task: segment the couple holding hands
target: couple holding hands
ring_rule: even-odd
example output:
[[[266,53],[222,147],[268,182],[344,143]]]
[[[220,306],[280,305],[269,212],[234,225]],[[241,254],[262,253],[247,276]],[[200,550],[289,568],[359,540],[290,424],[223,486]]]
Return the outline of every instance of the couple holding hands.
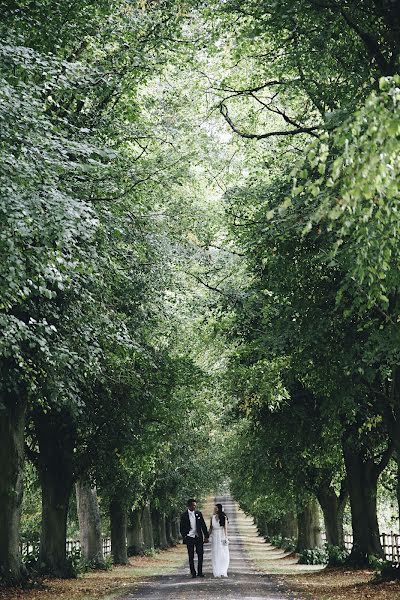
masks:
[[[199,577],[204,577],[202,569],[203,565],[204,543],[208,543],[211,536],[212,568],[214,577],[228,577],[227,573],[229,565],[229,547],[227,533],[228,519],[223,509],[222,504],[217,503],[214,508],[214,513],[211,518],[210,525],[210,529],[208,530],[205,522],[202,513],[196,509],[197,504],[195,499],[189,499],[187,505],[187,510],[181,515],[180,526],[180,530],[184,543],[187,547],[189,559],[190,570],[192,578]],[[196,573],[194,562],[194,554],[196,549],[198,560],[198,569]]]

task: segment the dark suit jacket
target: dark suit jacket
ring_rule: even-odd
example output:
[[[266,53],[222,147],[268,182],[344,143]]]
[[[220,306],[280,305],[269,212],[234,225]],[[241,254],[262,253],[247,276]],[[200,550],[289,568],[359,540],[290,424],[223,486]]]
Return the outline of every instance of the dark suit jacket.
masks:
[[[204,542],[204,537],[207,538],[209,537],[208,530],[202,514],[201,512],[196,510],[195,512],[196,522],[197,535],[201,542]],[[180,523],[180,532],[183,539],[184,544],[191,529],[190,521],[187,509],[181,516]]]

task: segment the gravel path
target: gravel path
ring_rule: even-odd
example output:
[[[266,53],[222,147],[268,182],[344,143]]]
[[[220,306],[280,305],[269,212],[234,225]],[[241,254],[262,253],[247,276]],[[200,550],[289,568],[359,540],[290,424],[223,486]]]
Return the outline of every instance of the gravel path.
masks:
[[[246,545],[254,543],[260,546],[260,539],[257,535],[256,529],[240,510],[230,497],[218,497],[215,502],[221,502],[230,520],[228,537],[230,541],[230,566],[228,579],[214,579],[212,573],[210,551],[210,545],[205,545],[204,579],[191,579],[187,563],[170,575],[150,578],[142,582],[134,593],[124,597],[119,600],[142,600],[146,599],[159,600],[217,600],[221,599],[238,600],[290,600],[293,596],[282,590],[276,578],[261,574],[256,568],[244,549],[243,539],[238,526],[240,520],[240,531],[246,531]],[[209,515],[205,512],[205,520],[209,523]]]

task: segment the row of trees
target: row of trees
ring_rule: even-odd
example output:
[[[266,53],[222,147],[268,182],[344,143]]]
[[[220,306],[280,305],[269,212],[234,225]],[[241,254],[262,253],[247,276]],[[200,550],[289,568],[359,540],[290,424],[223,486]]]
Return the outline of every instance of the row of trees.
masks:
[[[0,244],[1,248],[0,429],[0,578],[7,583],[19,582],[25,575],[20,553],[20,523],[25,461],[29,461],[37,473],[41,490],[41,525],[38,564],[43,573],[64,577],[72,572],[66,552],[67,519],[70,497],[76,485],[83,550],[94,566],[102,566],[99,519],[95,488],[109,517],[114,562],[127,562],[127,544],[136,552],[154,545],[161,546],[176,539],[176,517],[185,499],[212,486],[213,452],[207,443],[212,425],[207,411],[207,376],[184,351],[181,292],[175,276],[184,250],[185,222],[170,233],[176,203],[187,195],[180,182],[190,167],[173,148],[175,125],[172,113],[166,122],[157,123],[156,112],[170,109],[156,97],[164,92],[153,83],[171,59],[183,14],[174,2],[149,3],[117,1],[67,0],[54,3],[7,3],[2,8],[1,39],[1,163]]]
[[[257,516],[262,529],[288,536],[299,534],[299,549],[318,543],[315,524],[318,501],[323,511],[328,542],[343,546],[343,510],[349,497],[354,542],[350,560],[358,564],[367,564],[370,555],[382,556],[377,515],[377,486],[382,472],[393,494],[400,489],[398,473],[400,405],[399,386],[399,141],[399,2],[303,1],[293,2],[226,2],[218,15],[230,30],[233,20],[237,31],[230,43],[235,62],[214,88],[220,112],[233,134],[243,139],[242,150],[248,169],[247,180],[226,193],[226,208],[231,246],[240,256],[236,275],[220,290],[225,296],[223,329],[231,347],[227,381],[235,400],[232,412],[236,422],[230,455],[233,491],[245,508]]]
[[[343,545],[343,509],[349,497],[354,541],[351,560],[365,564],[370,554],[381,556],[376,501],[378,480],[384,471],[387,485],[400,490],[397,468],[399,448],[398,295],[398,89],[400,12],[398,3],[350,0],[199,3],[68,0],[55,3],[5,3],[1,27],[1,220],[0,464],[0,567],[3,580],[21,580],[20,519],[24,465],[28,459],[37,471],[43,496],[39,563],[45,572],[62,576],[70,572],[65,550],[68,503],[75,483],[84,534],[85,511],[95,514],[94,485],[110,517],[114,559],[125,562],[127,518],[131,522],[130,545],[140,549],[139,522],[148,523],[150,509],[159,545],[165,544],[164,518],[170,531],[183,496],[200,493],[218,476],[227,424],[218,402],[233,397],[228,457],[221,462],[231,472],[234,495],[270,529],[296,533],[296,514],[301,546],[317,542],[305,536],[316,514],[316,498],[323,510],[329,542]],[[218,201],[225,191],[224,211]]]

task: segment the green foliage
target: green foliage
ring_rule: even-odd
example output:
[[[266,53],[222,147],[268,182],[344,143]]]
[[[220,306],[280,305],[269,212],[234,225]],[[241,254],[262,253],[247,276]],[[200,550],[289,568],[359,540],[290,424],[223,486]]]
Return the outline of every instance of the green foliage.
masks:
[[[349,552],[344,548],[338,546],[334,546],[326,543],[326,550],[328,558],[328,565],[334,567],[343,566],[346,562],[349,556]]]
[[[294,552],[296,548],[296,540],[292,538],[283,537],[280,535],[273,535],[268,538],[269,543],[271,543],[274,547],[281,548],[286,552]]]
[[[187,198],[209,189],[192,164],[210,141],[204,130],[199,136],[200,141],[181,156],[191,124],[179,130],[174,112],[178,105],[170,96],[168,77],[175,60],[172,36],[178,33],[185,10],[171,1],[160,6],[120,1],[113,3],[81,0],[73,5],[62,1],[47,16],[48,6],[25,5],[21,11],[8,8],[2,21],[1,114],[3,137],[0,152],[2,196],[0,250],[2,256],[0,368],[3,388],[28,395],[27,435],[28,455],[34,465],[46,471],[53,452],[45,453],[42,448],[54,438],[68,451],[57,466],[72,479],[87,473],[96,484],[104,502],[116,496],[133,507],[149,500],[174,516],[187,495],[202,495],[218,477],[218,461],[208,439],[215,428],[210,413],[212,377],[207,377],[197,357],[187,355],[189,325],[183,342],[181,267],[196,254],[188,238],[207,210],[203,206],[195,219]],[[41,517],[32,485],[24,512],[24,534],[29,541],[37,537]],[[75,554],[67,559],[67,575],[75,574],[85,566]],[[204,237],[210,233],[202,222]],[[187,83],[182,77],[182,94]],[[166,101],[159,103],[160,92]]]
[[[41,519],[41,492],[37,474],[32,464],[27,462],[24,467],[24,492],[22,509],[21,528],[20,536],[22,544],[30,544],[35,546],[33,553],[29,553],[26,561],[31,562],[32,556],[37,558],[38,548],[40,535]]]
[[[386,581],[395,581],[400,579],[400,564],[392,561],[379,559],[376,557],[371,557],[370,562],[371,565],[374,569],[374,581],[378,583]]]
[[[144,551],[144,555],[148,557],[154,558],[159,552],[157,549],[151,548],[152,549],[147,549]]]
[[[347,273],[337,297],[338,302],[350,293],[349,287],[356,282],[363,294],[357,293],[354,299],[354,310],[368,311],[374,306],[379,306],[384,310],[388,310],[390,294],[397,285],[395,264],[397,260],[398,238],[396,207],[398,192],[396,183],[398,176],[398,147],[396,139],[396,129],[398,125],[398,88],[399,76],[381,79],[379,91],[374,91],[353,115],[324,139],[313,145],[309,151],[306,166],[321,170],[322,176],[304,184],[303,197],[318,195],[318,204],[306,229],[311,227],[313,222],[323,222],[326,227],[335,233],[332,246],[330,260],[345,262]]]
[[[299,558],[299,564],[316,565],[323,565],[327,564],[329,559],[327,549],[315,548],[313,549],[306,549],[301,552]]]
[[[232,492],[247,511],[268,524],[300,510],[310,495],[327,489],[339,498],[345,482],[343,442],[378,469],[399,437],[399,230],[398,223],[399,135],[399,56],[394,5],[343,0],[323,6],[307,0],[258,3],[252,0],[202,3],[63,0],[57,4],[22,2],[20,7],[3,7],[0,79],[0,232],[0,391],[21,394],[28,399],[26,438],[31,464],[41,466],[43,438],[52,426],[70,443],[69,470],[73,478],[86,473],[97,486],[105,507],[114,496],[135,509],[150,501],[158,509],[175,516],[187,496],[202,495],[230,476]],[[40,517],[37,476],[27,468],[22,538],[37,541]],[[340,564],[345,551],[328,547],[324,559]],[[68,569],[75,574],[84,567],[79,556],[70,556]],[[316,549],[304,560],[322,560]],[[290,550],[292,540],[278,541]]]
[[[111,570],[113,566],[113,558],[111,554],[105,556],[104,569],[107,570]],[[98,568],[97,566],[96,568]]]
[[[35,544],[37,545],[32,546],[29,552],[23,556],[23,566],[26,571],[26,575],[27,581],[33,582],[39,575],[38,563],[39,553],[39,544]]]
[[[227,339],[234,347],[228,358],[228,380],[233,401],[232,415],[238,422],[229,452],[234,494],[252,514],[273,520],[282,512],[300,508],[306,491],[317,495],[323,485],[338,496],[344,482],[343,444],[372,464],[377,472],[385,467],[393,444],[398,445],[399,404],[398,399],[398,227],[397,210],[398,150],[397,145],[399,52],[393,45],[392,8],[368,1],[362,10],[359,3],[337,1],[335,5],[317,6],[311,2],[257,4],[229,2],[223,8],[226,40],[231,34],[229,27],[235,22],[234,49],[226,59],[229,66],[215,90],[216,101],[229,129],[242,138],[240,148],[247,160],[248,176],[226,192],[229,241],[244,259],[238,290],[229,305],[230,317],[224,324]],[[382,39],[387,40],[393,60],[383,50]],[[269,141],[256,147],[249,139]]]
[[[81,550],[76,548],[77,549],[72,550],[67,553],[67,564],[70,571],[69,576],[77,578],[80,574],[88,572],[90,568],[90,563],[83,558]]]
[[[296,548],[296,541],[294,538],[290,538],[284,537],[282,540],[280,547],[287,552],[294,552]]]
[[[281,535],[274,535],[268,537],[268,541],[274,546],[276,547],[280,547],[282,540],[283,539]]]

